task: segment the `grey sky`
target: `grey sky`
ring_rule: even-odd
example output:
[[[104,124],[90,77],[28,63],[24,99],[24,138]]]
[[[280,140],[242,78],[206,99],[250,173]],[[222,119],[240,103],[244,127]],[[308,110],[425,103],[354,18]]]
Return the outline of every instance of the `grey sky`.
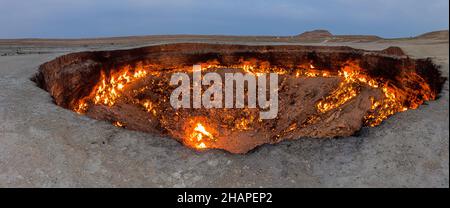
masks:
[[[333,34],[371,34],[386,37],[398,37],[411,36],[435,30],[448,29],[449,21],[449,0],[316,0],[309,1],[297,0],[156,0],[131,0],[127,1],[109,0],[0,0],[0,38],[48,37],[66,38],[112,36],[166,34],[218,34],[241,35],[294,35],[304,31],[321,28],[330,30]]]

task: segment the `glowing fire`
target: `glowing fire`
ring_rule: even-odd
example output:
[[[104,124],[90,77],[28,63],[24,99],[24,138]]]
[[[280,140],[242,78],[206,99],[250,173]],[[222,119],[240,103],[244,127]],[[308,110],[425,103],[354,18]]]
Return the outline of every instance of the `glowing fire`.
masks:
[[[114,105],[115,101],[120,97],[120,93],[124,88],[126,84],[131,82],[136,79],[144,77],[146,75],[146,71],[142,70],[138,70],[131,74],[130,71],[125,69],[123,73],[122,73],[117,76],[112,76],[108,81],[102,72],[101,85],[96,89],[94,100],[94,104],[99,104],[99,103],[110,106]]]
[[[411,109],[415,109],[425,101],[434,99],[436,95],[432,91],[423,79],[418,75],[414,73],[406,73],[406,80],[398,80],[402,82],[420,83],[420,87],[419,91],[407,91],[410,89],[399,89],[393,84],[381,79],[374,79],[367,75],[357,62],[347,62],[338,72],[333,72],[325,70],[311,64],[306,64],[290,69],[257,65],[252,65],[252,63],[245,63],[240,65],[226,66],[221,66],[215,62],[202,64],[202,69],[227,68],[239,68],[248,73],[253,73],[257,75],[266,72],[273,72],[301,77],[340,77],[342,80],[336,89],[328,95],[317,102],[315,106],[319,115],[341,107],[359,95],[363,87],[367,87],[381,90],[383,96],[380,98],[370,97],[371,107],[364,119],[365,126],[377,126],[384,120],[395,113]],[[119,70],[111,73],[107,75],[102,72],[99,82],[93,89],[89,95],[79,100],[73,108],[75,112],[83,113],[87,111],[91,105],[98,105],[113,106],[122,95],[128,84],[152,74],[141,67],[132,68],[127,66]],[[182,140],[188,145],[198,149],[210,148],[209,143],[217,140],[201,122],[196,122],[193,128],[186,131],[187,136]],[[250,113],[249,116],[234,120],[233,130],[244,131],[252,129],[252,124],[257,122]],[[155,117],[160,115],[158,104],[149,100],[133,100],[132,102],[138,104]],[[314,121],[318,115],[312,115],[302,126]],[[290,125],[287,131],[292,131],[297,128],[297,124]],[[124,124],[119,122],[113,122],[117,126],[124,126]],[[209,129],[214,130],[210,126]]]
[[[364,85],[374,88],[381,88],[384,95],[384,99],[376,100],[371,96],[371,111],[365,117],[364,123],[368,126],[377,126],[384,120],[395,113],[408,110],[408,108],[415,109],[425,101],[436,98],[435,97],[430,88],[422,78],[415,74],[410,74],[410,80],[417,80],[421,85],[422,91],[418,92],[412,92],[411,94],[420,94],[425,99],[414,99],[410,104],[410,106],[405,106],[404,101],[408,99],[406,94],[400,95],[402,92],[389,84],[388,82],[384,83],[380,80],[373,79],[364,74],[360,66],[353,62],[349,62],[341,70],[338,75],[344,79],[339,85],[338,88],[325,98],[318,102],[316,106],[318,111],[321,113],[325,113],[342,105],[358,95],[360,91],[360,87]]]
[[[86,100],[92,97],[94,98],[92,100],[94,104],[101,104],[109,106],[113,106],[116,100],[120,97],[122,92],[127,84],[138,79],[146,76],[147,72],[144,70],[139,68],[132,71],[128,65],[122,69],[120,73],[113,73],[108,79],[102,71],[101,78],[99,84],[95,88],[93,96],[91,95],[84,99],[81,99],[78,104],[74,109],[76,112],[81,113],[85,112],[88,108],[88,104]]]
[[[114,124],[112,125],[119,127],[124,127],[124,124],[122,122],[116,121],[112,123]]]
[[[215,139],[213,135],[205,129],[205,128],[201,123],[197,123],[192,133],[191,133],[187,142],[188,143],[194,147],[198,149],[202,149],[207,148],[207,145],[204,143],[208,140],[209,141],[214,141]]]

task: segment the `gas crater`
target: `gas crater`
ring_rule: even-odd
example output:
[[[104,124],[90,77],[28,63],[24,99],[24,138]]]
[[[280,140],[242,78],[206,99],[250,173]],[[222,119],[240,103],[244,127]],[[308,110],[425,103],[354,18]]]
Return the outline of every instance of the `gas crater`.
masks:
[[[263,46],[181,43],[154,46],[125,50],[84,52],[74,53],[62,56],[41,65],[38,72],[33,78],[37,85],[49,92],[57,105],[98,120],[107,120],[119,127],[156,134],[166,135],[177,140],[186,146],[200,150],[205,149],[221,149],[234,153],[245,153],[260,145],[277,143],[283,140],[305,137],[322,138],[351,136],[364,126],[377,126],[394,114],[411,109],[415,109],[425,102],[437,99],[445,80],[430,59],[412,59],[405,55],[400,48],[392,47],[379,51],[370,51],[345,47],[317,46]],[[172,73],[184,72],[192,76],[192,65],[201,65],[201,73],[216,72],[222,76],[227,72],[237,72],[257,75],[261,73],[278,73],[278,113],[275,119],[261,120],[258,115],[263,109],[246,107],[240,108],[186,108],[174,109],[170,104],[170,94],[176,87],[169,84]],[[204,91],[208,86],[202,86]]]

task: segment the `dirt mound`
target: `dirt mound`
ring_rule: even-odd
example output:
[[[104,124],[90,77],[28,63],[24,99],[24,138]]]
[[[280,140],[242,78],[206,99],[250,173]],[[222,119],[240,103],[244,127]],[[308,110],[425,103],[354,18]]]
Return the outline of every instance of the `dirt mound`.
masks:
[[[320,39],[329,38],[333,37],[333,34],[326,30],[318,29],[320,30],[307,31],[299,35],[295,36],[296,37],[302,39]]]
[[[381,52],[389,55],[399,56],[403,56],[406,55],[403,50],[399,47],[392,46],[382,50]]]

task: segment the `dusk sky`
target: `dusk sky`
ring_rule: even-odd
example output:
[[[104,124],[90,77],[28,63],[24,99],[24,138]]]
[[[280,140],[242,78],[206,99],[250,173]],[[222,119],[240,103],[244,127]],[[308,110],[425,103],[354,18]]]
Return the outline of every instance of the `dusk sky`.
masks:
[[[394,37],[408,37],[435,30],[448,29],[449,21],[449,0],[338,0],[310,1],[288,0],[141,0],[120,1],[116,0],[27,0],[0,0],[0,38],[73,38],[115,36],[170,34],[214,34],[237,35],[275,35],[280,36],[295,35],[307,30],[320,29],[326,29],[335,34],[371,34],[389,38]]]

